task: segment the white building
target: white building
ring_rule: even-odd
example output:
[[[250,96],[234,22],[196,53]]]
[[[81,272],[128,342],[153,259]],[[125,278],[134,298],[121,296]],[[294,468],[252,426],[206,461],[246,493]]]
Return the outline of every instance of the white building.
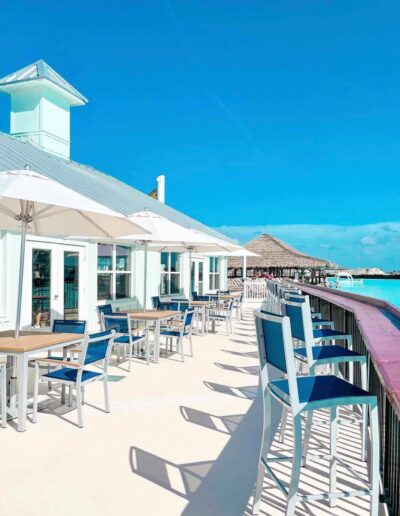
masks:
[[[29,168],[49,177],[106,206],[126,215],[147,209],[165,217],[185,227],[189,227],[228,240],[225,236],[122,182],[91,167],[70,160],[70,108],[86,104],[88,100],[41,60],[0,80],[0,91],[11,95],[10,134],[0,133],[0,171]],[[144,306],[143,294],[144,252],[139,246],[93,243],[28,236],[21,325],[23,329],[50,328],[53,320],[59,318],[86,319],[89,323],[89,331],[97,328],[96,306],[111,300],[115,306]],[[203,293],[226,289],[227,268],[226,259],[194,255],[192,268],[189,272],[189,254],[148,252],[148,268],[147,307],[151,306],[151,296],[162,294],[173,296],[177,294],[188,296],[190,279],[194,290]],[[20,235],[1,230],[1,216],[0,212],[0,331],[13,328],[15,324]]]

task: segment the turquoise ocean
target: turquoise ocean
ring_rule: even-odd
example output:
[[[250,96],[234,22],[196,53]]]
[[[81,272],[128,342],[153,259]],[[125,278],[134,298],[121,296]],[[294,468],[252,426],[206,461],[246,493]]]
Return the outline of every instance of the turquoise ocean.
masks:
[[[341,290],[385,300],[400,308],[400,279],[365,279],[360,283],[356,282],[352,285],[346,282],[341,282],[340,289]]]

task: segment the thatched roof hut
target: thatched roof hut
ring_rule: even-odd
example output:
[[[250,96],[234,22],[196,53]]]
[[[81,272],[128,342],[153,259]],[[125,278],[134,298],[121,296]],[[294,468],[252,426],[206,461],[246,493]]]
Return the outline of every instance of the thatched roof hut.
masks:
[[[329,261],[309,256],[302,253],[269,234],[264,234],[245,244],[245,248],[259,255],[247,258],[247,269],[255,269],[272,272],[287,269],[291,270],[314,269],[320,269],[329,265]],[[241,269],[243,266],[243,259],[236,257],[230,257],[228,263],[228,269]]]

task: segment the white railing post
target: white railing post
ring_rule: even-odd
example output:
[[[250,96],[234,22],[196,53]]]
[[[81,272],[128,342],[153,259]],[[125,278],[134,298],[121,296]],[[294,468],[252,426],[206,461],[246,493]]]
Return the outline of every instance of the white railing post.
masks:
[[[245,300],[264,300],[267,296],[267,287],[265,281],[246,281],[244,284]]]

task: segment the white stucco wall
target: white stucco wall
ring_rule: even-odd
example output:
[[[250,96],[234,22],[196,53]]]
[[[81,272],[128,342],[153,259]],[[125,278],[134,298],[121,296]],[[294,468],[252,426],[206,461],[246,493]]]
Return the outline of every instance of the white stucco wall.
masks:
[[[20,245],[20,235],[6,232],[0,232],[0,330],[14,329],[16,312]],[[87,320],[89,332],[98,330],[97,305],[105,302],[97,302],[97,243],[76,242],[68,241],[69,246],[78,246],[83,256],[80,271],[80,281],[83,287],[80,299],[81,317]],[[143,307],[144,271],[144,250],[140,248],[133,248],[132,255],[131,297],[128,299],[112,301],[114,307]],[[159,252],[148,251],[147,279],[147,308],[151,307],[151,297],[159,295],[161,267]],[[25,270],[22,321],[22,328],[31,329],[31,294],[32,276],[31,265],[27,257]],[[185,297],[189,297],[189,285],[190,277],[189,254],[181,254],[181,292]],[[60,249],[68,242],[58,239],[51,239],[32,237],[27,237],[34,248],[40,245],[46,248]],[[209,258],[199,255],[193,257],[204,261],[204,293],[209,292]],[[220,285],[222,290],[226,289],[226,281],[227,262],[226,258],[220,258]],[[53,252],[52,258],[62,260],[63,253]],[[58,294],[62,296],[62,277],[58,284]]]

